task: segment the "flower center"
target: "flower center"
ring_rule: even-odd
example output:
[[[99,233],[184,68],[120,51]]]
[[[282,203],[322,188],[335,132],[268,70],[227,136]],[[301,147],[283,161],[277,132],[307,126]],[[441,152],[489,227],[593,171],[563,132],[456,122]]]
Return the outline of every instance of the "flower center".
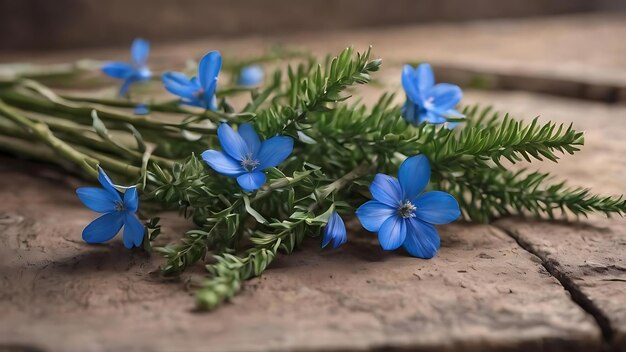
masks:
[[[115,210],[121,212],[126,210],[124,203],[120,201],[119,201],[115,203]]]
[[[428,97],[424,102],[424,108],[429,109],[433,108],[434,106],[434,97]]]
[[[415,205],[414,205],[409,201],[405,201],[398,209],[398,214],[403,218],[409,218],[417,216],[414,213],[416,209]]]
[[[260,162],[259,160],[254,159],[252,153],[248,153],[243,159],[241,162],[241,166],[247,171],[250,172],[257,168],[259,166]]]
[[[204,89],[201,88],[199,89],[193,93],[194,96],[198,98],[201,98],[204,94]]]
[[[140,66],[142,67],[138,67],[137,72],[139,79],[143,80],[147,80],[151,78],[152,74],[152,73],[149,68],[145,66]]]

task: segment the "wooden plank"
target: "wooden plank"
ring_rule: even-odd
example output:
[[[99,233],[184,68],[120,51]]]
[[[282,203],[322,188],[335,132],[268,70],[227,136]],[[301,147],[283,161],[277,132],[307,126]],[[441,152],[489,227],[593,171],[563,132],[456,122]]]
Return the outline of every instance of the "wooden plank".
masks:
[[[281,257],[265,275],[248,283],[242,294],[231,303],[210,314],[193,314],[193,298],[182,290],[184,283],[163,283],[153,274],[161,260],[123,249],[120,238],[101,246],[87,246],[80,239],[81,230],[95,215],[81,206],[73,193],[77,181],[50,170],[21,164],[15,160],[3,159],[0,177],[0,241],[0,279],[1,285],[0,347],[17,346],[48,351],[167,350],[261,351],[328,350],[382,350],[569,351],[597,351],[601,345],[601,334],[593,319],[572,301],[558,281],[545,271],[539,259],[519,247],[515,241],[496,228],[483,225],[458,224],[440,228],[443,239],[441,252],[434,260],[418,260],[400,252],[386,253],[380,249],[373,234],[350,230],[350,243],[336,251],[320,251],[317,241],[309,242],[304,250],[288,258]],[[176,236],[175,228],[165,228],[166,236]]]
[[[167,0],[110,0],[105,3],[95,0],[59,0],[54,3],[38,0],[24,0],[20,1],[0,0],[0,49],[42,50],[88,47],[126,43],[138,35],[147,36],[155,40],[178,40],[204,36],[259,35],[307,30],[332,30],[346,28],[423,23],[438,21],[465,21],[486,18],[519,17],[571,13],[619,8],[624,6],[624,0],[599,3],[582,0],[526,0],[523,4],[493,0],[474,0],[469,7],[464,0],[428,1],[393,0],[380,12],[380,2],[373,0],[343,0],[338,2],[330,0],[306,1],[276,0],[265,2],[245,0],[181,0],[174,2]]]
[[[606,219],[601,216],[593,216],[578,222],[550,222],[514,219],[499,221],[495,224],[509,233],[527,249],[541,258],[544,264],[572,293],[577,302],[594,314],[601,325],[605,336],[617,350],[626,346],[626,224],[624,218]],[[558,164],[547,162],[539,165],[542,170],[550,171],[559,179],[566,180],[571,184],[590,188],[595,192],[607,194],[619,194],[624,192],[626,163],[624,156],[626,152],[626,120],[620,117],[626,115],[626,105],[609,105],[520,93],[472,93],[469,100],[480,101],[496,101],[496,109],[505,107],[515,116],[531,116],[541,112],[543,120],[573,122],[575,128],[586,131],[583,151],[574,157],[564,156]]]
[[[189,58],[198,57],[210,50],[220,49],[226,58],[260,54],[263,49],[278,43],[310,50],[319,55],[333,54],[351,44],[361,51],[373,44],[374,54],[383,57],[383,74],[393,73],[393,83],[397,83],[401,64],[428,61],[434,65],[438,79],[468,86],[494,89],[523,90],[607,102],[626,102],[626,42],[622,39],[626,34],[625,13],[618,12],[609,14],[591,14],[533,19],[464,23],[433,24],[340,31],[334,31],[331,35],[299,32],[278,33],[272,36],[257,36],[237,39],[213,37],[186,40],[180,43],[167,43],[159,40],[156,34],[124,31],[124,41],[118,50],[72,50],[48,53],[44,55],[21,52],[0,54],[0,62],[25,60],[29,62],[58,62],[78,60],[86,57],[107,60],[128,58],[128,46],[133,36],[143,35],[152,41],[151,67],[157,70],[180,70]],[[122,27],[109,26],[104,33],[111,38],[111,32]],[[201,25],[213,32],[214,26],[205,27],[206,20]],[[585,43],[585,50],[580,50],[580,43]],[[104,42],[90,38],[101,46]],[[399,6],[405,14],[408,9]],[[315,12],[309,8],[303,12]],[[4,31],[13,35],[16,31]],[[259,21],[247,21],[252,24]]]
[[[224,350],[365,349],[474,350],[597,350],[603,347],[598,321],[606,317],[616,344],[623,341],[623,265],[623,220],[610,221],[594,219],[587,225],[505,222],[497,224],[541,258],[525,252],[513,239],[494,227],[462,224],[442,228],[443,246],[439,256],[430,261],[415,260],[398,253],[381,253],[371,235],[352,231],[350,244],[336,252],[320,252],[315,242],[291,258],[279,259],[267,275],[249,283],[241,296],[211,315],[191,314],[192,297],[181,290],[183,283],[165,284],[154,275],[160,260],[125,251],[119,241],[103,246],[87,246],[80,241],[80,231],[95,215],[79,205],[71,190],[79,183],[46,169],[34,168],[6,159],[0,162],[0,307],[5,313],[0,319],[0,341],[6,346],[21,346],[45,350],[206,349]],[[602,80],[623,70],[621,35],[602,35],[608,28],[624,34],[625,27],[618,16],[525,22],[521,25],[496,25],[442,26],[342,33],[327,37],[296,35],[289,39],[323,54],[351,43],[363,47],[371,42],[385,59],[385,70],[376,77],[388,87],[400,89],[398,76],[402,63],[423,58],[446,62],[452,49],[463,53],[450,60],[485,63],[493,67],[527,65],[544,70],[551,67],[574,77],[579,74]],[[597,192],[624,193],[626,163],[624,138],[626,107],[585,102],[521,93],[467,92],[464,103],[482,102],[524,118],[541,114],[545,120],[574,121],[574,127],[587,131],[585,148],[578,156],[564,157],[559,164],[541,164],[542,169],[552,171],[574,184],[591,187]],[[215,47],[234,53],[257,53],[276,38],[226,42],[206,40],[155,49],[154,66],[167,68]],[[577,304],[543,266],[550,262],[554,272],[574,293]],[[83,53],[66,53],[39,59],[45,61],[83,57]],[[580,51],[579,42],[590,43],[600,55]],[[367,101],[375,98],[381,91],[370,88],[363,91]],[[565,32],[568,39],[552,52],[550,41],[562,39]],[[113,58],[111,52],[95,51],[94,57]],[[523,47],[514,50],[495,37]],[[577,305],[581,304],[597,318],[593,318]],[[527,41],[540,35],[547,41]],[[166,232],[175,238],[177,227]],[[623,81],[619,73],[613,79]]]
[[[626,350],[626,230],[623,219],[611,221],[603,220],[586,221],[582,223],[567,224],[551,222],[530,222],[526,220],[507,219],[495,223],[504,229],[524,247],[541,258],[545,266],[571,293],[575,301],[589,312],[595,316],[602,329],[605,339],[617,350]]]

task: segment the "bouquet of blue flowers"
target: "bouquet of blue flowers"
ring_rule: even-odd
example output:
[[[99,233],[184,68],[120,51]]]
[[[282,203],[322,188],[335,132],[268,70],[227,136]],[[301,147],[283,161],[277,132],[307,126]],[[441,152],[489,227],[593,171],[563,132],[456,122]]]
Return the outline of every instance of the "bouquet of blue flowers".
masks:
[[[246,61],[224,60],[218,51],[210,51],[199,60],[196,72],[152,72],[148,66],[149,42],[138,38],[132,45],[130,62],[109,62],[99,67],[104,74],[123,81],[115,99],[59,94],[43,84],[49,78],[42,69],[37,75],[22,71],[0,79],[0,151],[60,165],[99,181],[100,187],[81,187],[75,192],[85,206],[101,215],[83,229],[82,237],[86,243],[102,243],[113,239],[121,230],[124,247],[154,250],[165,257],[162,275],[179,275],[190,266],[201,262],[206,268],[206,279],[195,283],[199,307],[211,310],[237,293],[245,280],[262,274],[278,254],[290,254],[307,238],[317,238],[323,248],[336,248],[349,241],[345,223],[354,219],[366,230],[377,235],[382,250],[403,249],[406,255],[426,259],[435,256],[441,244],[436,226],[461,219],[483,222],[511,214],[550,217],[599,213],[623,215],[626,211],[626,198],[594,195],[589,190],[552,182],[548,173],[526,171],[516,164],[547,159],[557,163],[558,154],[574,154],[583,144],[583,134],[568,126],[537,121],[523,122],[479,106],[460,106],[463,91],[454,84],[436,83],[432,68],[427,63],[404,67],[400,78],[407,100],[397,105],[394,94],[385,93],[374,104],[350,103],[352,86],[371,82],[371,74],[379,70],[383,61],[349,48],[320,60],[303,53],[277,49],[264,56]],[[175,243],[159,244],[160,222],[158,211],[177,208],[194,226]],[[177,99],[158,101],[134,89],[161,85]],[[288,61],[289,65],[282,65],[266,78],[263,65],[270,61]],[[238,112],[229,102],[232,96],[250,95]],[[73,75],[86,69],[80,65],[67,68]],[[231,78],[225,85],[222,76]]]

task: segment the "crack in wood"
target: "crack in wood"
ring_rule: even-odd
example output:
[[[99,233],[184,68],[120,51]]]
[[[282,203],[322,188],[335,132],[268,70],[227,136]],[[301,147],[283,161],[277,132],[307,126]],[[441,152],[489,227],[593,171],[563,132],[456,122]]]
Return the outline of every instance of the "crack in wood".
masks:
[[[552,259],[548,258],[540,252],[535,249],[531,243],[525,240],[515,231],[499,224],[491,224],[501,230],[510,237],[515,240],[520,247],[530,253],[541,259],[541,263],[548,273],[554,277],[570,295],[572,301],[587,313],[593,317],[600,329],[604,340],[606,344],[607,351],[619,350],[619,347],[612,345],[616,331],[612,326],[608,317],[588,296],[584,294],[578,285],[565,273],[558,269],[559,263]]]

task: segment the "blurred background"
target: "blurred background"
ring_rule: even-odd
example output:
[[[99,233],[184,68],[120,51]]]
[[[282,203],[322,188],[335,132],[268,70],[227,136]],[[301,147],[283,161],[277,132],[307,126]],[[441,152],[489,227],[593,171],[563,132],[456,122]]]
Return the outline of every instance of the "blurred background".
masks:
[[[222,37],[264,35],[284,32],[329,30],[365,27],[375,27],[419,24],[450,21],[456,22],[500,18],[514,18],[596,12],[612,12],[626,9],[626,0],[469,0],[328,0],[306,1],[281,0],[265,1],[243,0],[71,0],[0,0],[0,51],[46,51],[64,49],[126,45],[135,37],[140,36],[162,42],[203,37]]]

